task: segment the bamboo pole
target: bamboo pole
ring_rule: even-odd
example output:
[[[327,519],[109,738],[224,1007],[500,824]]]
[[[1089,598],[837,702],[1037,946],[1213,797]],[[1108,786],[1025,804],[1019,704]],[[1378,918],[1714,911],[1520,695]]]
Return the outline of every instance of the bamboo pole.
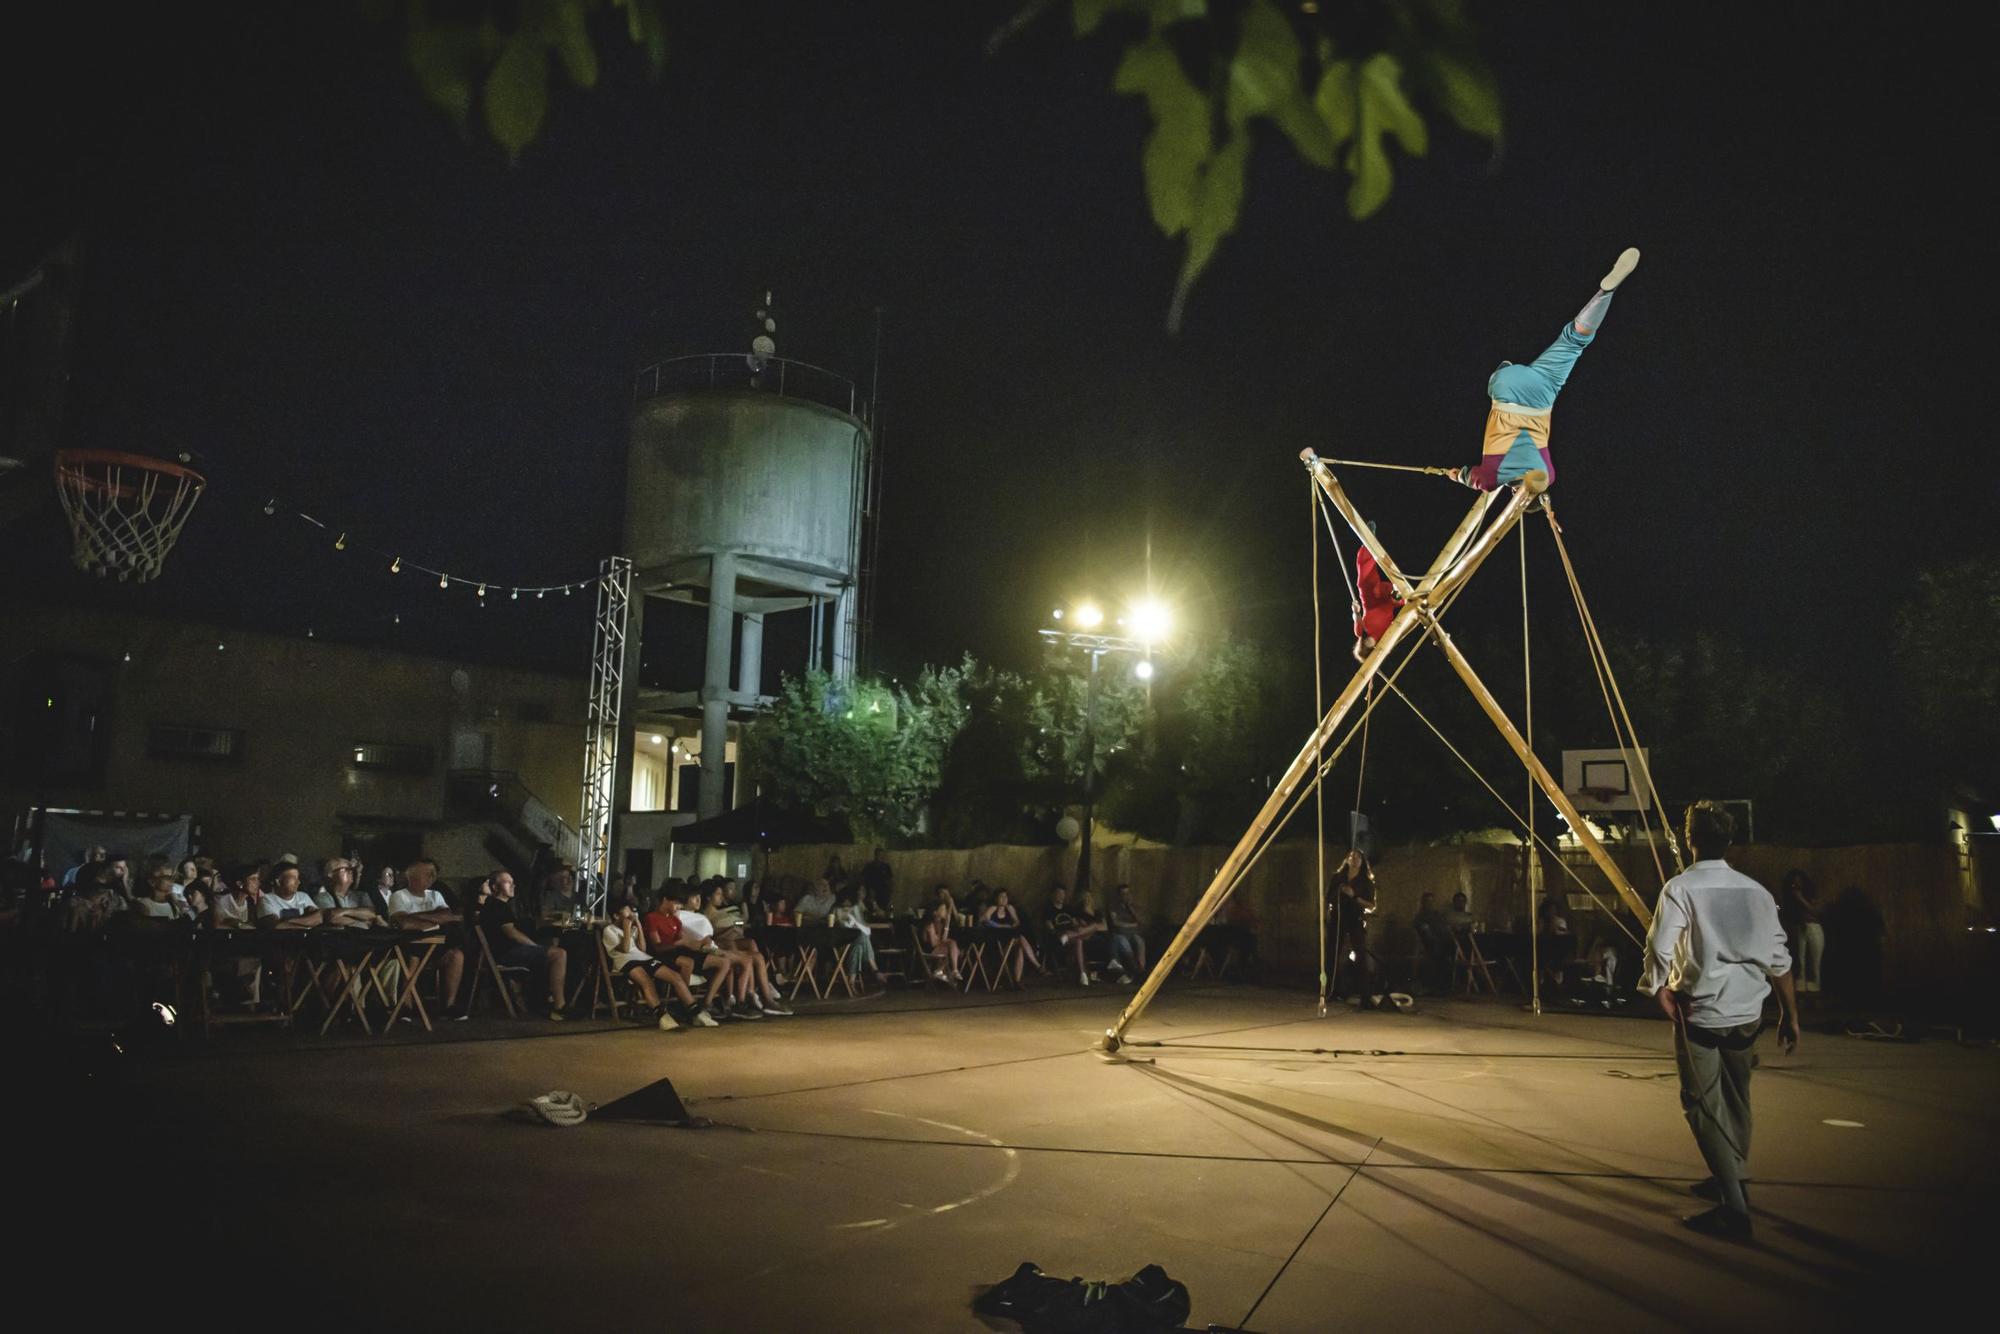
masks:
[[[1311,448],[1300,451],[1300,456],[1314,479],[1339,511],[1359,540],[1371,552],[1382,572],[1389,580],[1399,598],[1408,601],[1413,594],[1411,584],[1346,495],[1331,471]],[[1440,552],[1441,559],[1447,554]]]
[[[1642,926],[1650,927],[1652,915],[1615,862],[1588,829],[1582,817],[1559,784],[1533,752],[1468,661],[1427,607],[1421,613],[1430,626],[1431,635],[1473,696],[1544,792],[1569,824],[1574,835]]]
[[[1431,634],[1439,633],[1437,619],[1425,599],[1407,601],[1320,721],[1227,858],[1134,997],[1105,1036],[1104,1050],[1117,1052],[1127,1030],[1149,1004],[1171,972],[1229,894],[1264,835],[1280,815],[1291,795],[1308,772],[1315,772],[1326,743],[1384,664],[1390,651],[1420,623]],[[1476,543],[1438,578],[1438,586],[1463,584],[1538,496],[1541,488],[1524,485]],[[1334,484],[1330,492],[1357,533],[1366,531]],[[1323,489],[1334,482],[1330,473],[1306,452],[1304,456]],[[1461,540],[1465,522],[1439,555],[1442,562]],[[1377,557],[1386,570],[1392,567],[1385,551]]]

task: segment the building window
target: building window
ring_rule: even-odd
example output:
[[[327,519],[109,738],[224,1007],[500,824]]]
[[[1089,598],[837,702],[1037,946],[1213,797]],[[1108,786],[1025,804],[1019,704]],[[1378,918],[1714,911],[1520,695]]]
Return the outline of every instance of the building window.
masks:
[[[154,724],[148,728],[147,753],[154,758],[181,758],[220,761],[232,761],[241,758],[243,737],[242,730],[171,724]]]
[[[426,746],[379,743],[356,743],[351,749],[351,767],[356,769],[407,774],[429,774],[433,768],[433,751]]]

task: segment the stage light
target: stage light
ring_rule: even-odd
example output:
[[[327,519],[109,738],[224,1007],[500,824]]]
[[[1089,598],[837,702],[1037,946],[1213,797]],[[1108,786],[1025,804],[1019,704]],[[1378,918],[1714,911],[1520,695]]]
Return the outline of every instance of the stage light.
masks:
[[[1142,660],[1135,665],[1134,674],[1140,681],[1150,681],[1154,675],[1154,667],[1150,660]]]
[[[1103,613],[1096,605],[1086,602],[1075,609],[1073,616],[1074,622],[1085,630],[1093,630],[1102,623]]]
[[[2000,832],[2000,814],[1995,814],[1989,818],[1995,832]]]
[[[1171,614],[1165,605],[1154,599],[1148,598],[1135,605],[1131,610],[1131,623],[1136,635],[1145,642],[1156,642],[1166,638],[1171,628]]]

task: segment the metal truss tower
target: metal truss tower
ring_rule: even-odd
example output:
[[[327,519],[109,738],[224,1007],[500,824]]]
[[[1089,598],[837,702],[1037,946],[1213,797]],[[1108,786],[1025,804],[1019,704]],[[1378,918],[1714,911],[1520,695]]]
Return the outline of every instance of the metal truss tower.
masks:
[[[622,736],[621,723],[633,565],[627,556],[612,556],[602,563],[598,589],[585,749],[581,820],[579,827],[578,890],[594,920],[605,915],[617,763]]]

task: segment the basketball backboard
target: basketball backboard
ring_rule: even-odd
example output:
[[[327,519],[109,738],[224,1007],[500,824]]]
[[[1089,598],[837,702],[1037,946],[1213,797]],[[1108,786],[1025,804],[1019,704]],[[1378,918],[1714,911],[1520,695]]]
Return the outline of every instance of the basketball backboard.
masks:
[[[1609,749],[1565,749],[1562,753],[1562,788],[1579,810],[1586,812],[1638,811],[1644,803],[1646,783],[1641,768],[1650,764],[1647,749],[1632,751]]]

